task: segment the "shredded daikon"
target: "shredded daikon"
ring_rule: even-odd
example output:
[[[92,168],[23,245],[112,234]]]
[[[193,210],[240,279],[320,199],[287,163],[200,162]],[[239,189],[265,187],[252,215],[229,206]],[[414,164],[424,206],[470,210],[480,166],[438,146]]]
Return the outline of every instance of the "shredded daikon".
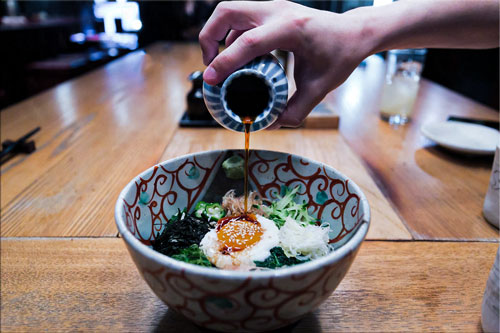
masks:
[[[288,257],[304,257],[310,259],[315,259],[323,256],[327,254],[331,251],[331,247],[328,244],[329,239],[328,234],[328,228],[312,225],[302,225],[290,217],[286,217],[285,223],[280,229],[279,235],[280,241],[280,245]]]

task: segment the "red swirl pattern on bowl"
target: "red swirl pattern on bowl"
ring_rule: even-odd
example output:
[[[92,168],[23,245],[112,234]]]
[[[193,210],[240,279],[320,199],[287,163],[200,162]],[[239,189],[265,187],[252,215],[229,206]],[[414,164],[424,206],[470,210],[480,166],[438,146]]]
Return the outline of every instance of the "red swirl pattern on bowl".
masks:
[[[188,158],[183,161],[177,166],[170,168],[164,165],[158,165],[153,167],[152,172],[144,177],[139,177],[135,182],[135,194],[132,201],[128,201],[124,199],[126,224],[129,231],[146,245],[150,245],[151,243],[161,231],[169,219],[166,212],[166,207],[173,207],[178,205],[177,200],[178,196],[182,195],[186,200],[184,207],[177,207],[180,209],[186,208],[188,211],[198,199],[204,188],[222,154],[214,160],[213,165],[205,166],[197,161],[196,157]],[[191,175],[187,168],[190,170],[197,167],[203,173],[199,181],[193,186],[189,186],[185,180],[190,179]],[[146,238],[139,230],[138,223],[145,214],[147,219],[144,223],[151,225]],[[141,201],[141,195],[150,189],[152,189],[152,196],[148,196],[148,199]]]
[[[347,272],[357,252],[350,252],[347,259],[315,271],[290,276],[285,283],[281,277],[272,277],[264,280],[250,276],[235,283],[229,283],[225,280],[220,281],[198,276],[192,276],[184,270],[174,272],[168,269],[150,270],[148,265],[139,268],[145,280],[160,298],[164,300],[167,305],[198,325],[211,329],[226,331],[248,331],[271,330],[288,325],[316,308],[330,295]]]
[[[221,164],[229,155],[242,154],[241,150],[205,152],[181,157],[160,164],[147,170],[130,182],[120,195],[115,210],[115,216],[118,228],[141,275],[158,297],[170,307],[194,322],[206,328],[224,331],[255,331],[270,330],[285,326],[297,320],[320,305],[335,289],[347,272],[367,232],[370,214],[366,199],[356,184],[332,168],[296,155],[267,151],[252,151],[249,166],[251,185],[263,198],[274,199],[282,190],[282,186],[293,187],[301,184],[299,200],[307,200],[311,213],[330,225],[330,241],[336,249],[325,257],[292,267],[268,271],[246,272],[232,272],[202,267],[180,262],[153,251],[149,246],[168,221],[169,217],[179,209],[189,209],[209,191],[214,184],[220,187]]]
[[[273,200],[277,198],[282,186],[292,187],[301,186],[300,194],[300,200],[305,200],[308,204],[311,214],[322,220],[334,221],[336,228],[331,228],[330,237],[330,243],[338,242],[356,228],[363,219],[364,215],[359,213],[360,197],[349,187],[349,179],[338,178],[324,166],[319,166],[303,158],[285,154],[285,158],[268,157],[269,152],[251,151],[249,167],[249,177],[255,190],[264,198]],[[152,173],[138,179],[135,183],[135,195],[131,201],[124,200],[127,226],[130,232],[148,246],[151,242],[167,223],[169,218],[165,208],[176,206],[181,209],[185,207],[189,211],[197,201],[202,199],[200,195],[207,185],[207,181],[217,172],[225,153],[220,153],[218,157],[208,163],[201,162],[195,157],[188,157],[174,168],[170,168],[160,165],[154,167]],[[146,236],[139,232],[138,223],[144,216],[143,223],[148,225]],[[193,178],[193,168],[198,168],[198,182],[193,186],[186,183]],[[141,201],[141,195],[152,189],[152,195],[146,200]],[[185,206],[180,208],[177,197],[186,198]],[[326,199],[318,202],[318,193],[324,193]],[[239,151],[234,152],[241,155]]]

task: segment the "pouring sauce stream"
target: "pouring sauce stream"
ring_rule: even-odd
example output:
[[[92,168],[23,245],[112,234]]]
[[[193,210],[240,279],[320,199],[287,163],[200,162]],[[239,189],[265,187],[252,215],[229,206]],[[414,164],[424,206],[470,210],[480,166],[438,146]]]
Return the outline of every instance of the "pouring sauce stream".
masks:
[[[250,128],[253,121],[250,117],[246,117],[242,120],[245,126],[245,152],[244,173],[244,210],[246,214],[248,210],[248,174],[249,148],[250,132]]]
[[[250,136],[250,129],[259,114],[261,114],[267,107],[271,97],[268,86],[262,78],[254,74],[247,74],[234,78],[228,86],[226,97],[227,105],[233,112],[239,116],[244,125],[245,137],[244,192],[244,212],[248,213],[248,192],[249,188],[248,179],[249,144]]]

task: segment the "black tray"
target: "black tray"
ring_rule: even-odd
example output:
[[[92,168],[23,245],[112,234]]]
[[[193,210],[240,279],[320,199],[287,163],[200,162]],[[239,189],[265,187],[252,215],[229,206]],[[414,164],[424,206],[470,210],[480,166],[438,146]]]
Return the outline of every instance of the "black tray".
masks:
[[[213,118],[209,119],[190,119],[186,111],[184,113],[179,123],[180,127],[221,127]]]

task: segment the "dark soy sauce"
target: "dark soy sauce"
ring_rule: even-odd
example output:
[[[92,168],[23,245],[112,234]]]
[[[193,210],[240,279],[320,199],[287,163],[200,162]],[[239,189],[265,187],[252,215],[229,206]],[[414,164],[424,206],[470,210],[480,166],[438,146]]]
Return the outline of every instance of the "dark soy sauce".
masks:
[[[251,121],[249,117],[247,117],[242,121],[244,121],[245,129],[245,159],[244,168],[245,166],[244,173],[244,212],[247,213],[248,191],[248,172],[249,150],[250,128],[250,127],[253,121]]]
[[[244,184],[244,205],[245,213],[247,212],[248,192],[248,172],[249,150],[250,128],[256,117],[266,109],[270,99],[269,89],[264,80],[252,74],[240,76],[232,80],[226,89],[226,100],[228,108],[234,113],[240,117],[244,125],[245,131],[245,161]]]
[[[257,116],[265,110],[269,102],[270,98],[269,89],[264,80],[256,75],[249,74],[237,77],[232,80],[227,87],[226,94],[226,100],[228,108],[242,119],[249,117],[253,122]]]

